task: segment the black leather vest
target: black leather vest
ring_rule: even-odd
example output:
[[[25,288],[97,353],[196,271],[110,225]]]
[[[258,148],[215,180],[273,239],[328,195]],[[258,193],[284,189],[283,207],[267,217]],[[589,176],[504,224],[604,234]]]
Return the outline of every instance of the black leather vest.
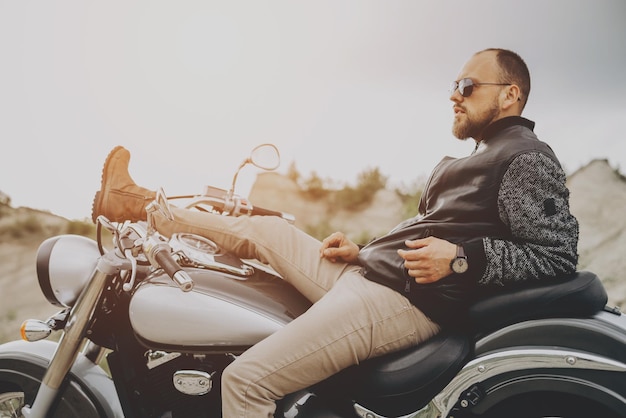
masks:
[[[453,274],[435,283],[425,285],[417,284],[408,274],[403,260],[397,253],[397,249],[405,247],[404,240],[433,236],[457,243],[479,239],[483,237],[510,238],[510,229],[500,220],[497,200],[502,178],[514,158],[522,153],[539,152],[558,162],[549,145],[538,140],[532,129],[534,123],[519,117],[498,120],[491,128],[505,127],[481,142],[477,150],[472,155],[462,158],[445,157],[433,170],[419,204],[419,215],[400,224],[386,235],[369,243],[360,251],[359,260],[365,277],[404,293],[412,303],[437,322],[445,325],[454,320],[453,315],[458,314],[477,298],[479,292],[476,278]]]

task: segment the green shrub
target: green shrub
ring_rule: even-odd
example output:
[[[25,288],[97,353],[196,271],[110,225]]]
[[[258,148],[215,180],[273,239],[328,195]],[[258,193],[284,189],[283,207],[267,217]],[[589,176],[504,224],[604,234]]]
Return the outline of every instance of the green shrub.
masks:
[[[387,177],[382,175],[378,168],[374,168],[365,170],[358,175],[356,187],[345,186],[341,189],[336,191],[331,194],[331,204],[335,209],[359,210],[371,203],[375,194],[380,190],[385,188],[387,183]]]
[[[419,202],[423,192],[424,186],[424,180],[418,180],[408,185],[409,186],[403,185],[395,189],[396,194],[399,196],[403,204],[402,213],[402,218],[405,219],[412,218],[418,214]]]
[[[43,233],[44,229],[42,225],[34,215],[30,215],[23,219],[18,219],[15,223],[7,225],[0,231],[1,234],[10,236],[12,238],[22,238],[31,235],[39,234]]]
[[[310,199],[317,199],[324,198],[330,193],[325,187],[324,182],[314,171],[309,178],[305,180],[303,185],[302,190],[305,196]]]
[[[66,233],[69,234],[79,235],[87,237],[95,237],[96,231],[96,226],[89,222],[73,220],[68,223],[66,227]]]

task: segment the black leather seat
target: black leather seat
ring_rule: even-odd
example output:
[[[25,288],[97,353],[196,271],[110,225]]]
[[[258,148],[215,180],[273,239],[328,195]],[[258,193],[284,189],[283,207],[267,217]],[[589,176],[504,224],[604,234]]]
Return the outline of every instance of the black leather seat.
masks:
[[[536,282],[532,286],[520,287],[485,299],[475,304],[470,311],[470,319],[473,326],[472,332],[467,335],[457,332],[443,332],[418,346],[367,361],[359,365],[347,369],[325,382],[324,387],[347,389],[356,401],[365,407],[387,416],[405,415],[423,407],[447,385],[469,359],[473,348],[474,335],[513,323],[535,318],[564,316],[583,317],[593,315],[605,306],[607,299],[606,291],[596,275],[589,272],[578,272],[570,276],[540,284]]]
[[[470,309],[470,317],[472,328],[476,331],[488,331],[514,323],[531,319],[557,317],[583,317],[592,315],[603,309],[607,302],[607,294],[600,280],[594,273],[582,271],[559,279],[537,282],[492,296],[473,305]]]

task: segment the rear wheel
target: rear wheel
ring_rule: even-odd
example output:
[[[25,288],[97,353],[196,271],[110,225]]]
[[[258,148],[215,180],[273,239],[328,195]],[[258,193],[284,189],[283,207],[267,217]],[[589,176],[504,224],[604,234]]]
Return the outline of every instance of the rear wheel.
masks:
[[[541,392],[539,393],[528,393],[511,398],[501,402],[488,410],[485,414],[477,415],[483,418],[500,418],[504,417],[511,418],[588,418],[592,417],[613,418],[619,418],[623,416],[614,411],[606,406],[587,398],[580,396],[555,392]]]

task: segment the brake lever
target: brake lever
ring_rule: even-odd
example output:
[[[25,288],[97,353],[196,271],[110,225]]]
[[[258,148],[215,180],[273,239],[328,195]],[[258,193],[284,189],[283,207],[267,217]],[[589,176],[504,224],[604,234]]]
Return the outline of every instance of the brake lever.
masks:
[[[137,261],[133,254],[132,249],[125,249],[124,254],[126,258],[131,264],[131,276],[130,280],[123,285],[123,291],[129,292],[133,289],[136,277],[137,269]]]
[[[194,283],[190,276],[185,272],[171,255],[172,249],[169,244],[159,239],[154,218],[154,214],[158,212],[168,220],[173,220],[174,216],[167,201],[167,198],[162,188],[158,188],[156,200],[152,202],[146,207],[148,226],[146,237],[142,244],[142,248],[144,253],[153,266],[162,268],[184,293],[193,290]]]

